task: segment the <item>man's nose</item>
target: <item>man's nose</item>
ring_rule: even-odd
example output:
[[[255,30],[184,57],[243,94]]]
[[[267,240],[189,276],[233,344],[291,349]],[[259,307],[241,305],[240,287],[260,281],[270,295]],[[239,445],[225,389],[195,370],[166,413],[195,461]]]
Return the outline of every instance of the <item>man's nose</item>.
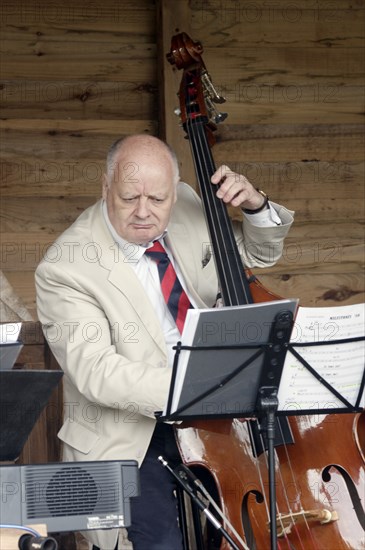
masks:
[[[144,218],[148,217],[149,213],[148,200],[143,198],[140,198],[137,204],[136,209],[136,215],[140,218]]]

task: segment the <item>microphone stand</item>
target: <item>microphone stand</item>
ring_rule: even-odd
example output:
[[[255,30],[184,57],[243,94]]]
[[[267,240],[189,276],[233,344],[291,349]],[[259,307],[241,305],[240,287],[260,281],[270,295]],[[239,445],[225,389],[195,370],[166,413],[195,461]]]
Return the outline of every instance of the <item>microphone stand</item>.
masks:
[[[233,550],[241,550],[239,548],[222,525],[210,511],[206,505],[197,494],[196,479],[192,472],[182,464],[178,465],[174,470],[170,467],[167,461],[161,456],[157,458],[162,464],[163,466],[167,468],[177,481],[180,486],[189,495],[192,500],[217,530],[228,542],[231,546]]]

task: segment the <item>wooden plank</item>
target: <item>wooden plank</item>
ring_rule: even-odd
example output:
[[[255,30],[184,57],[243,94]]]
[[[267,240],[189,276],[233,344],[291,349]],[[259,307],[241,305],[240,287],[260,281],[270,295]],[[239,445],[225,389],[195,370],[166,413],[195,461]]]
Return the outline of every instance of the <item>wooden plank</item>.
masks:
[[[288,4],[287,0],[259,0],[253,4],[248,4],[246,7],[244,3],[234,0],[228,0],[224,3],[220,0],[190,0],[190,5],[192,10],[199,10],[203,12],[206,10],[219,11],[223,13],[232,13],[234,17],[240,12],[247,12],[247,16],[250,20],[257,19],[265,12],[271,13],[270,17],[273,17],[272,12],[278,10],[283,12],[283,17],[285,20],[285,10],[287,10],[287,17],[289,21],[289,13],[293,12],[303,14],[306,10],[313,14],[313,21],[320,19],[318,14],[324,11],[327,15],[330,21],[334,21],[335,15],[338,10],[364,10],[363,0],[338,0],[332,3],[325,0],[306,0],[302,3]]]
[[[364,3],[360,0],[356,3],[348,2],[303,2],[289,3],[284,0],[272,2],[261,1],[253,3],[238,2],[233,0],[207,0],[203,2],[199,0],[193,0],[190,5],[192,11],[191,26],[195,38],[212,47],[249,47],[254,44],[260,47],[264,44],[286,47],[298,46],[302,48],[311,47],[315,44],[321,49],[346,45],[363,47],[364,25]]]
[[[332,124],[322,125],[318,124],[302,125],[241,125],[223,124],[219,129],[219,139],[214,148],[214,155],[217,162],[229,164],[243,158],[245,162],[298,162],[318,161],[333,162],[364,162],[364,142],[363,125],[340,125]]]
[[[361,303],[365,303],[364,280],[362,274],[356,273],[336,274],[318,274],[312,273],[304,274],[285,274],[273,276],[260,273],[258,274],[260,282],[283,298],[299,298],[301,306],[308,307],[335,307],[341,305],[348,305]]]
[[[247,8],[247,12],[259,10],[259,14],[263,11],[282,10],[288,8],[289,12],[292,8],[296,12],[299,8],[301,12],[308,10],[315,14],[320,10],[328,11],[330,17],[333,18],[333,13],[338,9],[343,10],[350,9],[359,10],[364,9],[363,0],[338,0],[334,3],[323,0],[305,0],[300,4],[288,4],[287,0],[259,0],[253,4],[248,4]],[[237,0],[228,0],[224,3],[220,0],[195,0],[190,0],[191,8],[195,10],[222,10],[222,12],[233,10],[233,13],[237,13],[237,10],[241,10],[242,8]],[[243,9],[246,9],[243,3]]]
[[[2,106],[2,117],[14,119],[30,118],[35,119],[121,119],[125,120],[144,119],[151,119],[156,113],[156,86],[136,80],[116,82],[91,80],[87,81],[73,80],[56,81],[48,80],[35,80],[31,79],[23,80],[3,80],[0,87],[0,99]]]
[[[56,236],[73,222],[83,210],[95,202],[95,197],[88,196],[71,198],[65,197],[59,197],[55,199],[44,197],[33,198],[29,197],[25,201],[21,201],[17,198],[8,197],[1,201],[2,214],[0,221],[0,231],[9,232],[22,230],[25,231],[45,233],[48,235],[53,234]]]
[[[327,48],[319,53],[317,48],[304,48],[292,47],[288,48],[270,47],[251,47],[243,49],[237,48],[217,48],[211,47],[205,48],[204,55],[205,64],[210,72],[215,71],[212,75],[214,82],[223,84],[230,81],[233,75],[238,82],[245,83],[253,82],[262,84],[287,86],[299,83],[301,86],[312,85],[318,82],[323,85],[328,84],[340,84],[345,80],[347,85],[362,85],[364,63],[363,48],[338,48],[334,51]]]
[[[56,237],[55,233],[48,234],[44,232],[20,232],[18,233],[3,233],[0,242],[1,260],[0,264],[2,269],[6,271],[25,271],[34,270],[44,256],[48,256],[51,261],[53,257],[57,257],[57,250],[53,247],[53,243]]]
[[[168,0],[158,0],[157,7],[157,40],[158,44],[157,57],[157,65],[159,89],[158,99],[159,103],[159,136],[169,144],[177,154],[181,179],[190,183],[193,187],[197,188],[195,171],[193,166],[190,147],[175,111],[180,105],[177,95],[182,77],[179,71],[168,63],[166,56],[171,50],[171,40],[173,36],[182,32],[189,34],[190,20],[190,12],[187,3],[183,0],[178,0],[172,3]]]
[[[343,199],[348,197],[350,188],[352,197],[364,198],[363,184],[365,171],[365,162],[339,161],[308,161],[303,162],[298,161],[286,162],[255,161],[239,162],[233,162],[229,164],[232,170],[245,175],[255,186],[266,190],[274,201],[281,202],[291,197],[302,198],[324,198],[329,197],[337,199]]]
[[[23,156],[23,158],[16,157],[10,160],[0,161],[2,176],[0,183],[1,197],[12,196],[51,196],[55,197],[64,196],[99,196],[101,192],[102,177],[105,170],[105,161],[88,158],[77,160],[51,160],[37,159],[31,156]],[[109,137],[107,145],[105,142],[105,153],[113,140]]]
[[[2,25],[14,33],[20,32],[27,36],[42,40],[42,38],[52,38],[57,31],[66,30],[72,35],[83,37],[88,30],[91,42],[97,35],[99,40],[110,35],[121,37],[129,42],[144,41],[151,37],[151,32],[154,28],[154,3],[150,0],[141,0],[137,2],[130,0],[105,0],[101,3],[87,2],[76,2],[72,0],[64,0],[61,4],[55,0],[38,0],[37,2],[25,3],[5,2],[2,7]],[[39,33],[39,28],[45,31]]]
[[[18,24],[6,26],[1,25],[4,52],[10,57],[18,60],[27,55],[35,64],[37,57],[61,55],[62,49],[67,60],[74,54],[77,59],[81,49],[85,51],[89,46],[91,52],[103,54],[112,53],[127,59],[135,55],[137,51],[148,51],[154,44],[155,32],[153,16],[146,11],[143,24],[136,28],[141,19],[138,15],[128,29],[128,22],[125,21],[124,31],[115,32],[115,21],[103,26],[95,22],[89,27],[86,20],[81,23],[82,29],[71,22],[55,23],[50,27],[45,24],[32,24],[25,26]],[[132,16],[137,15],[132,12]],[[143,58],[148,59],[143,54]]]
[[[269,269],[271,273],[300,273],[304,274],[313,273],[336,273],[362,272],[364,265],[364,245],[362,241],[352,241],[344,239],[334,239],[328,239],[296,242],[294,241],[289,241],[285,243],[282,257],[278,263]]]
[[[361,124],[363,119],[362,107],[364,102],[363,86],[339,85],[331,82],[306,85],[289,84],[281,86],[251,82],[227,81],[223,83],[215,79],[215,84],[220,94],[227,99],[227,103],[221,106],[219,111],[228,114],[227,122],[235,124],[289,124],[295,122],[295,124],[344,124]]]
[[[149,62],[155,59],[155,42],[144,42],[131,45],[130,41],[123,41],[111,33],[104,34],[98,33],[93,41],[88,32],[69,33],[66,27],[54,36],[47,36],[46,40],[34,40],[34,31],[29,34],[22,29],[20,36],[16,36],[12,30],[7,41],[4,35],[4,51],[9,59],[5,62],[4,75],[8,74],[6,67],[10,67],[11,58],[15,63],[19,63],[28,58],[31,65],[38,66],[47,65],[53,59],[56,63],[63,61],[66,69],[69,63],[76,64],[81,64],[84,59],[88,59],[88,62],[97,64],[100,60],[107,57],[111,61],[120,61],[132,64],[137,61],[146,72],[151,74],[154,64]],[[57,81],[57,75],[54,68],[53,76]],[[52,31],[55,34],[55,26]],[[16,78],[19,79],[19,72]]]
[[[135,119],[131,121],[123,119],[107,120],[100,120],[96,119],[90,120],[82,120],[60,119],[54,120],[30,119],[12,119],[8,120],[0,120],[0,129],[6,132],[15,131],[19,131],[38,132],[42,131],[47,132],[49,136],[57,135],[57,132],[68,132],[75,137],[75,131],[89,135],[106,133],[118,136],[127,135],[130,133],[139,132],[151,133],[156,127],[155,122],[148,120]]]
[[[152,134],[156,129],[155,121],[136,119],[132,121],[126,120],[55,120],[33,119],[15,119],[13,120],[0,121],[0,134],[3,145],[1,153],[2,158],[8,158],[20,151],[35,158],[42,158],[46,157],[51,161],[49,155],[56,153],[70,160],[70,152],[74,153],[79,150],[84,157],[96,159],[105,157],[105,151],[100,152],[100,140],[113,140],[134,133],[143,133]],[[24,135],[24,145],[20,140]],[[84,136],[88,140],[83,140]],[[57,146],[58,150],[54,151]]]
[[[313,200],[312,198],[304,199],[289,198],[285,201],[285,205],[290,209],[295,211],[295,215],[298,222],[310,221],[308,222],[327,220],[334,224],[351,219],[356,220],[364,220],[364,205],[363,201],[352,197],[347,199],[338,200],[330,198]]]
[[[156,55],[155,44],[135,44],[132,50],[121,46],[117,48],[111,44],[104,48],[101,43],[85,48],[79,48],[79,42],[70,43],[64,40],[55,51],[48,51],[51,49],[47,43],[46,51],[40,51],[33,53],[4,56],[2,60],[2,77],[8,80],[19,79],[19,73],[24,79],[37,80],[47,80],[62,81],[66,79],[101,81],[110,80],[115,82],[132,81],[138,81],[152,85],[156,84],[155,66],[154,62]]]
[[[350,242],[362,242],[364,234],[363,220],[357,221],[353,219],[346,220],[338,224],[329,224],[324,221],[320,221],[315,223],[300,223],[296,218],[291,228],[288,235],[285,240],[285,243],[292,242],[296,242],[311,241],[315,243],[318,240],[332,242],[339,239],[346,239]]]

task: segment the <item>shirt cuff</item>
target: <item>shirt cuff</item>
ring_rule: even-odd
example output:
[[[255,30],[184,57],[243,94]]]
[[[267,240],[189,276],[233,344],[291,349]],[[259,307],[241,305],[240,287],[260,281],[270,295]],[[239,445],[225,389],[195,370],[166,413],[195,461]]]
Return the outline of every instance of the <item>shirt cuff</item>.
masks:
[[[243,214],[252,224],[258,227],[271,227],[283,224],[278,214],[272,205],[269,200],[268,208],[267,208],[255,214],[247,214],[242,210]]]

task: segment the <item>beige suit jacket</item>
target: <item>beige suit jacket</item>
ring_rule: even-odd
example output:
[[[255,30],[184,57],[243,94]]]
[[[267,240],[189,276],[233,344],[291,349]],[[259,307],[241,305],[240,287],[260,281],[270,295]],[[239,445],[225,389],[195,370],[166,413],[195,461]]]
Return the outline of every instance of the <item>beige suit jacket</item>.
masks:
[[[56,358],[64,371],[64,423],[58,435],[63,442],[63,455],[65,461],[92,460],[134,459],[141,463],[148,447],[155,424],[154,412],[164,409],[170,382],[171,369],[168,365],[164,337],[149,298],[130,265],[133,255],[133,244],[125,257],[112,238],[103,218],[100,201],[83,213],[68,230],[63,233],[51,247],[36,271],[36,279],[38,314],[46,337]],[[201,307],[211,307],[216,299],[218,284],[213,257],[206,263],[210,253],[209,240],[199,198],[187,184],[179,184],[178,198],[168,229],[167,242],[180,267],[190,292]],[[245,220],[243,226],[234,225],[238,243],[247,267],[269,265],[275,263],[282,253],[283,240],[293,220],[292,213],[282,207],[275,205],[284,225],[268,228],[257,228]],[[103,549],[115,548],[116,531],[89,531],[88,538]]]

